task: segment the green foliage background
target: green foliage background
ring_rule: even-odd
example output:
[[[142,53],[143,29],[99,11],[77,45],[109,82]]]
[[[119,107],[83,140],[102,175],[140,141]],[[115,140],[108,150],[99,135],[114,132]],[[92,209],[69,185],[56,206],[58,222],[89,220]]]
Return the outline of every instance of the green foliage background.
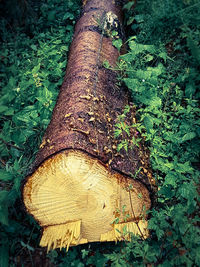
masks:
[[[120,73],[119,82],[126,85],[131,92],[133,101],[136,106],[138,122],[135,126],[143,137],[151,153],[151,164],[158,187],[155,206],[150,212],[149,228],[152,236],[143,242],[139,237],[133,237],[132,242],[122,242],[116,245],[112,243],[100,244],[89,244],[71,248],[67,254],[63,251],[51,251],[47,256],[51,262],[58,266],[167,266],[200,266],[200,239],[198,206],[199,202],[199,164],[198,160],[200,128],[199,110],[200,64],[200,4],[198,0],[169,0],[141,1],[137,0],[136,9],[132,9],[134,2],[130,0],[124,7],[128,36],[128,52],[119,58],[118,69]],[[45,129],[48,125],[58,92],[63,80],[66,64],[67,55],[73,32],[73,28],[80,11],[80,1],[49,0],[37,1],[9,1],[0,1],[1,10],[0,31],[1,36],[0,53],[0,80],[1,84],[0,113],[1,132],[0,137],[1,168],[0,177],[0,266],[22,266],[26,253],[35,267],[32,258],[38,247],[40,235],[40,228],[30,216],[26,214],[21,201],[20,184],[33,160]],[[123,144],[127,144],[125,139]]]

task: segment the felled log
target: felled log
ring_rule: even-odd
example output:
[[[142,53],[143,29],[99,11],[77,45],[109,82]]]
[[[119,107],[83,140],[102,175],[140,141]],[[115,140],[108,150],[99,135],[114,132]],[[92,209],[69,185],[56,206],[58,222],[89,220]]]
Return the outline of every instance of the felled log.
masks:
[[[133,127],[126,137],[131,147],[126,151],[122,149],[119,154],[117,147],[124,139],[124,134],[114,138],[115,124],[119,122],[119,117],[129,102],[129,95],[126,90],[117,86],[117,73],[114,69],[120,52],[112,44],[113,39],[112,34],[113,30],[117,31],[115,38],[123,38],[122,19],[122,7],[113,0],[90,0],[83,3],[82,15],[76,25],[73,39],[70,50],[66,73],[52,117],[51,121],[46,131],[31,174],[27,178],[23,188],[23,199],[27,210],[39,223],[43,229],[43,234],[40,242],[40,246],[48,246],[48,249],[67,247],[89,242],[104,241],[114,241],[130,239],[130,232],[140,235],[143,239],[148,236],[146,211],[151,207],[150,190],[150,176],[144,166],[147,161],[147,157],[141,147],[131,146],[133,138],[137,138],[137,133]],[[131,108],[127,113],[123,123],[130,126],[135,121],[134,112]],[[138,172],[139,168],[142,170],[135,180],[131,178]],[[110,70],[104,67],[104,61],[109,62]]]

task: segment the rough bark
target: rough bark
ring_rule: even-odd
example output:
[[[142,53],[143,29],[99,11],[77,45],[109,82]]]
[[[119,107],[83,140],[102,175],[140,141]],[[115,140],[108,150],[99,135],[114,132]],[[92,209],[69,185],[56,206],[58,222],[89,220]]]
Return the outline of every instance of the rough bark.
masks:
[[[111,67],[115,67],[120,52],[112,45],[111,30],[118,30],[118,38],[123,38],[122,19],[122,8],[118,3],[111,0],[90,0],[83,3],[82,15],[76,25],[73,39],[70,50],[66,73],[52,117],[51,121],[46,131],[31,174],[27,179],[23,192],[24,203],[27,209],[44,228],[41,245],[49,248],[66,247],[88,242],[101,241],[115,241],[123,239],[122,228],[126,226],[127,230],[140,235],[144,238],[148,235],[146,217],[144,209],[149,209],[151,205],[150,193],[151,189],[151,176],[147,169],[148,156],[141,146],[117,152],[117,145],[124,139],[123,134],[115,139],[114,134],[115,126],[126,105],[130,104],[128,91],[117,86],[117,72],[103,67],[103,61],[108,61]],[[127,125],[133,125],[135,112],[132,108],[124,120]],[[126,137],[131,145],[133,136],[137,137],[137,131],[133,130]],[[142,170],[135,181],[129,177],[135,174],[141,166]],[[126,238],[130,238],[129,233]]]

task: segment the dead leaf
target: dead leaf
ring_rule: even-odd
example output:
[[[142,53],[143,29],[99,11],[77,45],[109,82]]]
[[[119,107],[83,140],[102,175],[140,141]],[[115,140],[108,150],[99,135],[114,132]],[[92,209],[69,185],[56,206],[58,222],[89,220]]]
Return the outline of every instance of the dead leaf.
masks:
[[[71,116],[72,114],[73,113],[69,113],[65,115],[65,118],[67,118]]]

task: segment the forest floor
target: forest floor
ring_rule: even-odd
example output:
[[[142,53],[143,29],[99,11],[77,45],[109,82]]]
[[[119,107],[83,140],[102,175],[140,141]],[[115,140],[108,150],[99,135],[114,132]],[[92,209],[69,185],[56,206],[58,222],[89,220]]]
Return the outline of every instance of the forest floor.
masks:
[[[134,1],[130,1],[124,6],[127,41],[127,53],[120,57],[117,68],[119,75],[119,85],[126,85],[132,96],[132,100],[137,111],[137,120],[131,127],[136,129],[150,151],[151,159],[151,166],[158,189],[154,206],[149,213],[149,228],[151,235],[145,242],[139,237],[133,237],[131,242],[109,243],[102,244],[96,243],[70,248],[69,252],[53,250],[47,254],[45,249],[39,248],[40,227],[26,212],[21,199],[21,184],[34,159],[51,116],[65,72],[69,47],[72,39],[74,26],[80,12],[80,1],[63,1],[57,0],[27,1],[27,5],[15,3],[15,7],[10,8],[11,0],[4,1],[0,2],[0,77],[1,86],[0,99],[0,155],[0,266],[80,266],[158,266],[162,267],[177,266],[200,266],[200,255],[199,204],[199,195],[198,191],[199,179],[200,124],[199,113],[200,79],[199,75],[200,67],[200,4],[198,0],[167,1],[163,0],[149,1],[139,1],[133,10]],[[125,138],[117,150],[129,149]],[[125,130],[116,125],[116,135]],[[139,146],[139,139],[133,140],[134,146]],[[114,44],[120,49],[121,42]],[[105,62],[107,68],[111,67]]]

